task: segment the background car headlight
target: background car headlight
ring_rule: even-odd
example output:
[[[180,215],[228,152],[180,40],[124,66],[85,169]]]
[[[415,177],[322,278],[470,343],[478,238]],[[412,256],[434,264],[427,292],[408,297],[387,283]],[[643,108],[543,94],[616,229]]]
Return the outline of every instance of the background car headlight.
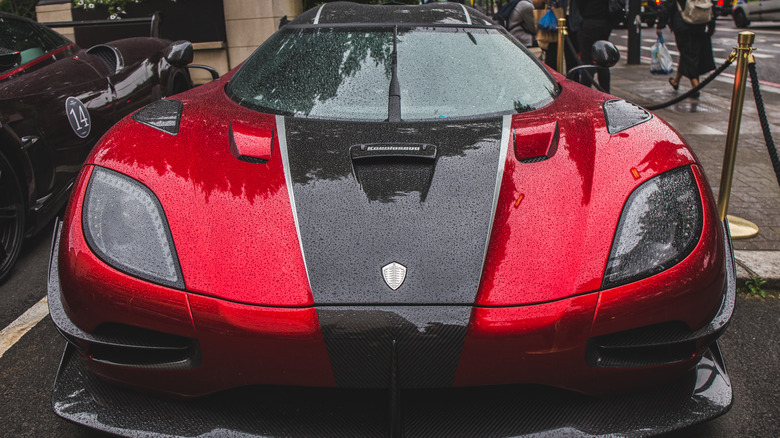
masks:
[[[117,172],[99,167],[94,167],[86,193],[82,215],[83,231],[89,246],[104,262],[124,272],[164,285],[184,289],[184,283],[169,228],[161,204],[152,191],[138,181]]]
[[[702,211],[700,195],[691,168],[687,166],[669,171],[648,180],[635,190],[629,197],[623,210],[610,253],[602,287],[609,288],[650,276],[669,268],[684,259],[693,249],[699,240],[702,230]]]

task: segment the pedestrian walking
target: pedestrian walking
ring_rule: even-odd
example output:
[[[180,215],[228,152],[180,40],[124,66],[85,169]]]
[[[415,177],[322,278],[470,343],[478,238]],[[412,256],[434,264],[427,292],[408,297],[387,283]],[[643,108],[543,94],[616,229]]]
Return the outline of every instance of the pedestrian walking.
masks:
[[[711,18],[708,22],[693,24],[683,18],[683,14],[689,1],[693,2],[695,0],[665,0],[661,5],[660,13],[656,31],[657,35],[661,35],[664,28],[669,25],[674,35],[679,54],[678,68],[674,77],[668,80],[674,90],[678,90],[681,77],[684,76],[689,79],[692,88],[699,85],[699,76],[716,68],[714,61],[711,37],[715,30],[715,19],[710,14]],[[701,92],[697,92],[692,96],[698,98]]]
[[[583,65],[591,65],[593,61],[591,52],[591,48],[596,41],[603,40],[609,40],[612,28],[612,23],[609,18],[609,0],[574,0],[582,18],[582,23],[577,36],[580,52],[580,58]],[[599,86],[607,92],[609,92],[610,86],[610,74],[609,69],[599,69],[597,73]],[[587,86],[591,86],[591,78],[586,74],[581,76],[581,83]]]

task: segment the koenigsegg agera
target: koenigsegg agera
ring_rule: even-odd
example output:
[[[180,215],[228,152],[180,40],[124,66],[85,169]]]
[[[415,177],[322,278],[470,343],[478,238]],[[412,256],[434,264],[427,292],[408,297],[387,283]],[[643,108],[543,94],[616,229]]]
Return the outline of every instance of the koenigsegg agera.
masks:
[[[66,419],[120,435],[396,436],[647,435],[680,428],[724,414],[731,404],[730,384],[716,340],[730,321],[735,299],[734,272],[727,224],[719,220],[703,169],[684,140],[661,119],[639,106],[583,86],[547,69],[500,27],[475,10],[453,2],[419,6],[330,3],[305,12],[268,39],[243,65],[216,82],[146,106],[115,125],[93,150],[81,172],[52,253],[48,295],[52,318],[68,342],[54,392],[54,409]]]

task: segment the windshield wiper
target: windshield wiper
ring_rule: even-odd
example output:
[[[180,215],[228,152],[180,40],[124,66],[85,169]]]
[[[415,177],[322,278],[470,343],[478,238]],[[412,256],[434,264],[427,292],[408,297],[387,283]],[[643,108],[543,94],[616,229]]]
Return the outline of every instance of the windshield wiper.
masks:
[[[391,69],[391,78],[389,90],[388,115],[388,122],[401,122],[401,95],[397,74],[397,34],[398,28],[394,25],[393,36],[393,47]]]

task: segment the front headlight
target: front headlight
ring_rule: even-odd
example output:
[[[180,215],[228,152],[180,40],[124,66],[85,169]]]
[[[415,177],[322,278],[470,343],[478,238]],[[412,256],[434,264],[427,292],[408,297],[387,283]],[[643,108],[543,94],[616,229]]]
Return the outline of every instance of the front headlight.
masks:
[[[691,252],[698,242],[702,231],[702,214],[701,199],[695,179],[689,166],[669,171],[648,180],[635,190],[629,197],[623,210],[610,253],[602,287],[606,289],[624,284],[653,275],[667,269],[683,260]]]
[[[93,171],[86,191],[82,215],[83,231],[87,242],[91,250],[106,263],[129,274],[167,286],[183,289],[184,284],[170,231],[161,204],[151,190],[136,180],[117,172],[96,166]]]

